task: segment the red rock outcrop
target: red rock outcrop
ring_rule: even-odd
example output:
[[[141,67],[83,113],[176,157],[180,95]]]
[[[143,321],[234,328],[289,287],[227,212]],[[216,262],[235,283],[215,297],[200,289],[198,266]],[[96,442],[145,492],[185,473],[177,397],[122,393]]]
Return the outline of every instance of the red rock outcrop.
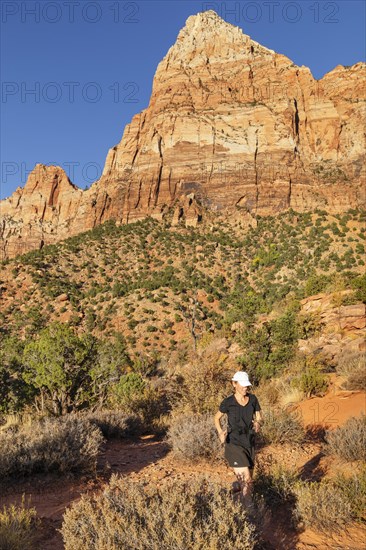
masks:
[[[314,315],[318,320],[322,328],[319,333],[305,340],[298,340],[298,346],[299,350],[307,354],[312,354],[327,358],[329,360],[337,363],[339,356],[344,353],[351,353],[365,351],[366,345],[366,313],[365,304],[344,305],[336,306],[335,303],[340,298],[348,295],[350,291],[345,290],[334,294],[320,294],[309,297],[301,301],[301,313],[309,315]]]
[[[34,247],[34,242],[51,242],[93,227],[110,218],[127,222],[147,216],[163,217],[171,206],[191,209],[185,218],[194,225],[200,217],[200,208],[228,212],[237,209],[248,215],[271,215],[289,208],[301,211],[319,208],[337,212],[365,205],[364,129],[365,125],[365,63],[358,63],[350,67],[338,66],[319,80],[314,79],[308,67],[298,67],[288,58],[254,42],[239,28],[225,22],[212,10],[188,18],[176,41],[156,70],[150,104],[126,126],[121,142],[109,151],[101,179],[83,192],[71,185],[60,168],[37,165],[23,190],[17,190],[11,198],[0,203],[0,232],[4,253],[13,255],[18,241],[27,249]],[[33,182],[38,179],[39,190],[32,194]],[[53,190],[55,173],[60,184]],[[194,194],[194,207],[186,197]],[[176,210],[174,221],[183,215]]]

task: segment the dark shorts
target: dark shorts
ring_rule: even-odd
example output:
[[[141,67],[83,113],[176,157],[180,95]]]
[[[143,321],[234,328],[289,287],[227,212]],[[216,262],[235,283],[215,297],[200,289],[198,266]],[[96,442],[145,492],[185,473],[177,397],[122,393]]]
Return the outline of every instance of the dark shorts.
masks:
[[[238,445],[231,443],[225,443],[225,457],[228,462],[230,467],[248,467],[252,469],[254,466],[254,447],[247,449]]]

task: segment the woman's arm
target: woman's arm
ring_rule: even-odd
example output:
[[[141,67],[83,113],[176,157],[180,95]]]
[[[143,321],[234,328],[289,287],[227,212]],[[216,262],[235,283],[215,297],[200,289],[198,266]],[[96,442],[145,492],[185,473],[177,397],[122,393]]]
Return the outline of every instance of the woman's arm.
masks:
[[[218,411],[215,416],[214,418],[215,426],[219,436],[221,443],[225,443],[227,432],[226,430],[222,430],[220,419],[225,415],[220,411]]]
[[[261,411],[255,411],[255,415],[254,417],[253,424],[255,432],[258,432],[262,423],[263,423],[263,416]]]

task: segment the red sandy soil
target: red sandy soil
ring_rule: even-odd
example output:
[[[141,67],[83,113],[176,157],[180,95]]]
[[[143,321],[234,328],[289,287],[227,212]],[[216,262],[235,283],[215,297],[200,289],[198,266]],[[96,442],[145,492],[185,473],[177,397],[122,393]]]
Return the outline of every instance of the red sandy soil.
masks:
[[[366,396],[365,392],[357,391],[347,391],[339,389],[339,380],[333,373],[330,377],[330,388],[327,394],[323,397],[315,397],[306,400],[300,403],[298,409],[301,414],[304,425],[319,425],[329,429],[342,425],[348,420],[350,416],[359,416],[366,413]]]
[[[28,481],[15,483],[0,496],[0,509],[3,504],[20,503],[23,494],[30,506],[34,506],[41,521],[38,540],[38,550],[63,550],[62,535],[57,531],[61,528],[63,514],[66,508],[83,494],[101,490],[113,472],[132,479],[161,485],[169,479],[185,480],[204,475],[213,481],[219,481],[229,486],[235,479],[230,470],[224,463],[216,464],[198,463],[193,466],[183,465],[176,462],[164,441],[158,441],[152,436],[146,436],[134,441],[108,441],[100,457],[96,476],[92,478],[82,478],[46,476],[33,477]],[[366,529],[358,524],[352,525],[338,532],[322,534],[308,529],[300,533],[291,528],[288,516],[283,512],[277,513],[276,517],[263,518],[262,533],[268,550],[303,550],[308,549],[331,550],[366,550]],[[258,463],[269,466],[276,463],[298,471],[303,479],[312,480],[331,475],[338,470],[351,471],[353,465],[344,465],[332,457],[324,457],[321,452],[321,443],[307,443],[300,448],[289,445],[270,446],[259,450],[257,456]],[[320,427],[341,425],[350,417],[366,412],[366,394],[362,392],[341,392],[332,390],[325,397],[309,399],[299,405],[305,425]]]

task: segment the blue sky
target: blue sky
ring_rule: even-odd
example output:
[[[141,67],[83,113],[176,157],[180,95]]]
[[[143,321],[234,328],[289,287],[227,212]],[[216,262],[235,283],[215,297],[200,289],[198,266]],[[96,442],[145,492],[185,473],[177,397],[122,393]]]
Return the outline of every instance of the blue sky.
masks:
[[[36,163],[57,164],[63,167],[73,182],[83,188],[100,176],[108,149],[120,141],[124,127],[134,115],[148,105],[154,73],[159,62],[176,39],[188,16],[212,8],[228,22],[239,26],[256,41],[289,57],[295,64],[308,66],[315,78],[320,78],[339,64],[348,65],[365,60],[365,3],[361,0],[318,0],[284,1],[278,0],[210,2],[198,2],[194,0],[157,1],[145,0],[130,1],[110,0],[5,1],[1,1],[1,77],[2,84],[1,107],[1,177],[0,198],[8,197],[18,185],[24,186],[28,174]]]

